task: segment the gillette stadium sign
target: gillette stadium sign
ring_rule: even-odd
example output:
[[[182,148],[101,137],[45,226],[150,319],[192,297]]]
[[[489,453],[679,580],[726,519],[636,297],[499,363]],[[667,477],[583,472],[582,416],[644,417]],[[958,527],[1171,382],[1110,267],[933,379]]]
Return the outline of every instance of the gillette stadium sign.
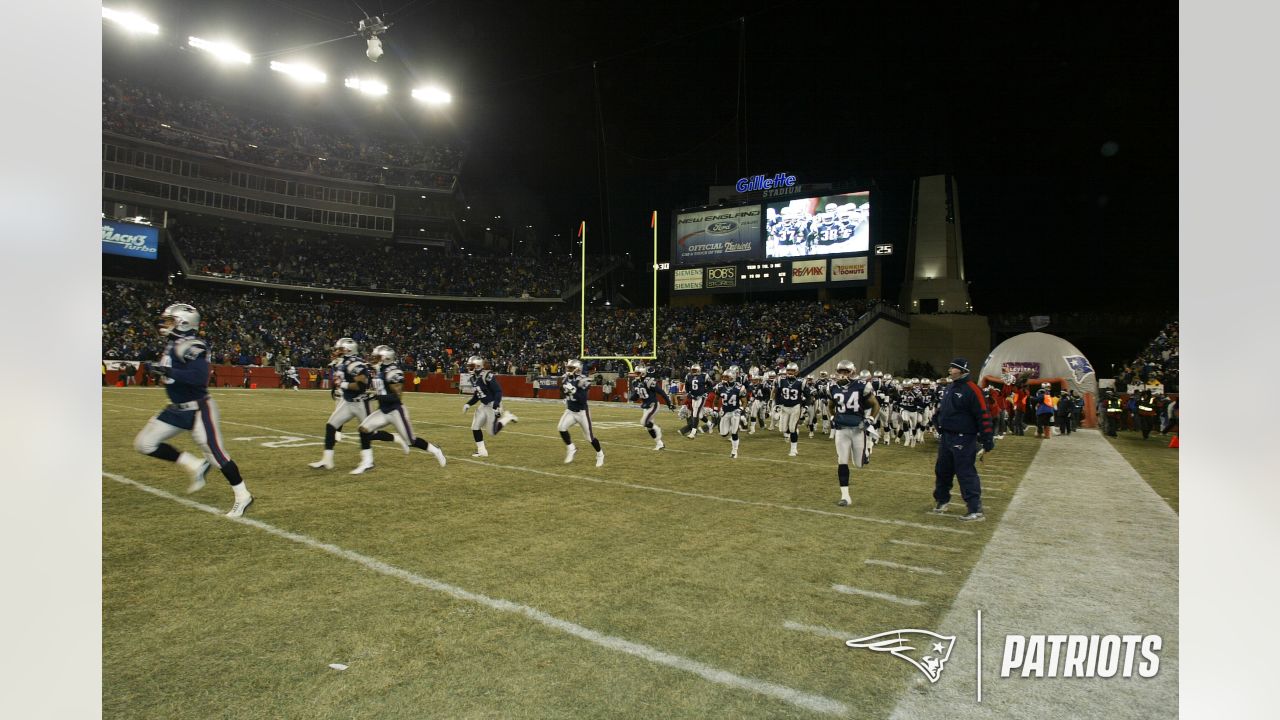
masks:
[[[745,193],[757,191],[781,190],[796,187],[797,177],[780,171],[772,176],[767,176],[762,174],[738,179],[735,185],[735,190],[739,193]]]
[[[675,225],[675,242],[671,256],[673,265],[689,265],[705,263],[724,263],[758,256],[762,248],[762,242],[760,229],[761,209],[759,205],[739,207],[717,208],[677,214]]]

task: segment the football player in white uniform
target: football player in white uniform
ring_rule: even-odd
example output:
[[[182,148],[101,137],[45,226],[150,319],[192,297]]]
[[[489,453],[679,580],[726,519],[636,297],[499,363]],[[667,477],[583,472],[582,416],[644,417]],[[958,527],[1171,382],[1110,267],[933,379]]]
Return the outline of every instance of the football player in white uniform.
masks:
[[[144,368],[163,384],[170,404],[146,424],[134,439],[134,448],[137,452],[180,465],[192,475],[187,493],[197,492],[205,486],[205,476],[212,463],[217,463],[235,493],[233,505],[227,516],[240,517],[253,500],[235,463],[226,451],[218,425],[218,407],[208,393],[207,386],[210,375],[207,343],[196,336],[200,322],[200,313],[190,304],[174,303],[162,312],[159,334],[168,340],[162,356],[156,363],[144,363]],[[180,452],[165,441],[183,431],[188,432],[203,454],[203,459],[184,451]]]
[[[359,465],[349,474],[362,474],[374,467],[371,444],[374,432],[388,424],[393,425],[404,440],[401,444],[405,454],[409,453],[410,446],[418,448],[434,456],[442,468],[448,463],[443,451],[423,438],[414,436],[408,410],[403,405],[401,398],[405,376],[396,359],[396,353],[385,344],[375,347],[369,359],[373,393],[378,402],[379,408],[372,412],[361,422],[359,429],[361,448],[361,459]]]
[[[518,417],[501,407],[502,393],[501,388],[492,371],[485,368],[485,359],[474,355],[467,359],[467,368],[470,373],[473,390],[472,398],[464,404],[463,410],[464,414],[474,406],[478,406],[472,421],[471,430],[477,449],[472,457],[482,458],[489,456],[484,441],[485,430],[495,437],[507,424],[518,422]]]
[[[568,431],[575,424],[581,426],[596,453],[596,467],[603,466],[605,457],[599,440],[594,436],[588,405],[588,394],[591,382],[589,378],[582,373],[582,362],[577,359],[571,359],[565,362],[566,372],[562,379],[562,387],[566,408],[558,424],[558,431],[567,448],[565,463],[572,463],[577,450]]]

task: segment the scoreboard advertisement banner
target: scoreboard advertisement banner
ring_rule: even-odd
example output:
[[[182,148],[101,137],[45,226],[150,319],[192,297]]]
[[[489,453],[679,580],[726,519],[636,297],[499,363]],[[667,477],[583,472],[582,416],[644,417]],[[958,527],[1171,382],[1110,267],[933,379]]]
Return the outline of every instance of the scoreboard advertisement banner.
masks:
[[[703,272],[702,268],[696,268],[694,269],[675,269],[673,277],[673,289],[677,291],[703,290]]]
[[[761,231],[761,207],[756,205],[738,207],[718,208],[677,214],[675,222],[675,240],[671,261],[674,266],[685,266],[699,264],[726,263],[760,257],[762,244]]]
[[[830,278],[831,283],[867,281],[869,277],[869,258],[865,255],[859,256],[835,258],[831,259]]]
[[[791,284],[818,283],[825,283],[827,279],[827,259],[796,261],[791,263]]]
[[[153,260],[157,259],[159,239],[159,232],[157,228],[145,225],[116,221],[102,220],[102,253],[143,258]]]

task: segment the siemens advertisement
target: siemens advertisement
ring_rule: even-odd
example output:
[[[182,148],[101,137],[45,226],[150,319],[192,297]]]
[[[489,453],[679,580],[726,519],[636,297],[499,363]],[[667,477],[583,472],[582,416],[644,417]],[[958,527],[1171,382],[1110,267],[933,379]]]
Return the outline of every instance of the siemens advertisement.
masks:
[[[761,225],[761,207],[757,205],[738,207],[718,208],[678,214],[675,223],[675,242],[671,258],[673,265],[685,265],[725,263],[759,257],[762,248]]]
[[[102,253],[156,260],[158,251],[158,228],[126,222],[102,220]]]

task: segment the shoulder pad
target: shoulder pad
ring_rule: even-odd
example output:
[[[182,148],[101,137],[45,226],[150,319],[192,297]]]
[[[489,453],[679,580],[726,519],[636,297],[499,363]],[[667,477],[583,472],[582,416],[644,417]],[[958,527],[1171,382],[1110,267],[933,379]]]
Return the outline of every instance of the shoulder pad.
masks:
[[[202,340],[195,338],[183,338],[175,343],[174,350],[175,355],[184,361],[191,361],[196,359],[206,352],[207,348],[206,344]]]

